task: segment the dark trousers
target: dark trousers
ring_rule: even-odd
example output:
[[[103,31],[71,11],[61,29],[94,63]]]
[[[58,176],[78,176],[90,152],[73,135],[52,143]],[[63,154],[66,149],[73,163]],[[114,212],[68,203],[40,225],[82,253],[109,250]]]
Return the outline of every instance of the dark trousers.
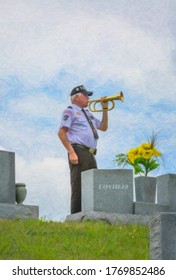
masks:
[[[71,214],[76,213],[81,211],[81,172],[86,170],[93,169],[97,169],[97,164],[94,155],[90,153],[88,149],[86,148],[81,148],[78,146],[74,147],[74,149],[78,157],[78,164],[75,165],[70,163],[70,160],[69,163],[70,170],[71,190]]]

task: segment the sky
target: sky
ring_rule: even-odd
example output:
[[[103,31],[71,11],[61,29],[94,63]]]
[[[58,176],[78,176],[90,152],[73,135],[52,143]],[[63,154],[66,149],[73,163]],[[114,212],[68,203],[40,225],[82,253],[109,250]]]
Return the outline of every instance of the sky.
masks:
[[[150,176],[157,176],[170,173],[176,173],[176,127],[175,123],[176,115],[176,0],[170,0],[66,0],[0,0],[0,128],[0,150],[15,152],[15,162],[16,182],[25,182],[27,187],[27,195],[24,205],[39,205],[40,217],[51,220],[62,221],[70,212],[70,184],[69,171],[66,151],[57,136],[62,112],[70,103],[69,94],[74,86],[83,84],[87,89],[95,92],[91,99],[96,99],[102,96],[111,96],[123,91],[125,99],[123,103],[119,101],[115,101],[115,109],[109,112],[109,128],[107,132],[99,132],[98,153],[96,157],[99,169],[114,169],[118,168],[114,161],[116,153],[126,153],[131,147],[135,147],[146,141],[153,131],[160,131],[158,148],[164,156],[164,162]],[[97,117],[101,119],[101,113],[95,113]]]

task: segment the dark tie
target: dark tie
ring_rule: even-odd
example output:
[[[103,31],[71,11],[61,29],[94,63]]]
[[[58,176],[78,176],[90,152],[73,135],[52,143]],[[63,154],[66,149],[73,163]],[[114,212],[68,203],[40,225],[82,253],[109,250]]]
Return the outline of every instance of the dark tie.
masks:
[[[97,131],[92,122],[88,116],[84,109],[82,109],[83,112],[92,130],[94,135],[94,138],[97,139],[99,138]]]

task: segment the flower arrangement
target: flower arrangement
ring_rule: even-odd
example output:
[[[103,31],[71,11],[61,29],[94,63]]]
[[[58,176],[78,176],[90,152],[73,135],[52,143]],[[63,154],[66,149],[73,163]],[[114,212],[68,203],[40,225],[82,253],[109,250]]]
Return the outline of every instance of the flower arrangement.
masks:
[[[160,151],[156,149],[157,139],[158,133],[153,132],[152,135],[146,143],[142,143],[141,145],[134,148],[132,148],[125,154],[121,153],[116,155],[115,163],[119,166],[125,167],[128,164],[132,166],[133,166],[135,175],[140,174],[138,173],[145,175],[143,176],[147,176],[149,172],[155,169],[160,165],[159,162],[159,157],[163,157]]]

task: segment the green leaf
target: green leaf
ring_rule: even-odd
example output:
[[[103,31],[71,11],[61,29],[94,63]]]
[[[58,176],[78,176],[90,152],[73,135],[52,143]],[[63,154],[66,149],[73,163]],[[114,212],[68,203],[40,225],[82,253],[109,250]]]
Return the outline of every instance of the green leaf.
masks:
[[[152,164],[154,165],[149,166],[148,171],[151,171],[157,168],[160,164],[154,163],[156,164]]]
[[[142,170],[142,166],[141,168],[138,164],[135,164],[134,167],[134,172],[136,176],[138,173],[144,173],[143,168]]]
[[[135,163],[144,165],[145,167],[147,165],[147,161],[146,160],[142,158],[139,158],[135,160]]]
[[[121,153],[121,154],[116,155],[115,163],[119,166],[122,166],[123,167],[127,165],[128,163],[129,165],[128,159],[126,154]]]

